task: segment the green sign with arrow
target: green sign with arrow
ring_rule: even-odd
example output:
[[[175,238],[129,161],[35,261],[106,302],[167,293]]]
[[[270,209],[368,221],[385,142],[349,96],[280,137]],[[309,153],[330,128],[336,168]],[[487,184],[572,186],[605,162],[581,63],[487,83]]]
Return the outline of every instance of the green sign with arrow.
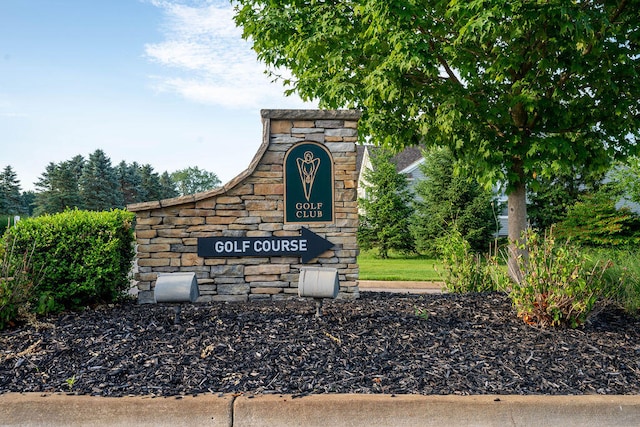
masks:
[[[303,227],[300,236],[244,237],[210,237],[198,238],[197,245],[198,257],[241,257],[300,256],[302,262],[306,263],[332,248],[334,244],[313,232]]]

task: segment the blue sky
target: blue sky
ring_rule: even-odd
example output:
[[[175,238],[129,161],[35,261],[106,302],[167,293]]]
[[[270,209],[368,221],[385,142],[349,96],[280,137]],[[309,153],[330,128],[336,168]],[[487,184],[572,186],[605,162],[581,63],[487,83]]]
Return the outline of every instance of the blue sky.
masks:
[[[316,108],[311,104],[305,104],[296,97],[283,97],[283,87],[269,81],[249,44],[241,39],[241,30],[233,25],[231,5],[223,0],[0,0],[0,169],[10,164],[16,172],[23,190],[35,189],[33,185],[49,163],[67,160],[78,154],[86,157],[98,148],[104,150],[114,166],[121,161],[151,164],[158,173],[194,166],[213,172],[225,183],[246,168],[261,143],[260,108]]]

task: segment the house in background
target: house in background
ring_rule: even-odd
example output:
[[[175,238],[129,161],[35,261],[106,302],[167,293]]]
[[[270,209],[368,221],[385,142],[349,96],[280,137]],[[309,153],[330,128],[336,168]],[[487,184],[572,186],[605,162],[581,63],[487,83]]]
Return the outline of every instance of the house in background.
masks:
[[[419,166],[424,160],[421,147],[412,146],[407,148],[392,158],[398,172],[406,175],[411,190],[417,181],[424,178]],[[358,198],[366,198],[366,192],[365,187],[367,182],[364,176],[364,170],[372,170],[371,155],[379,148],[372,145],[357,145],[357,155],[358,181]]]
[[[392,160],[396,167],[397,172],[404,174],[407,178],[410,189],[413,189],[416,182],[425,178],[424,174],[420,171],[420,166],[425,160],[422,154],[423,147],[415,146],[411,146],[394,156]],[[372,145],[357,145],[357,159],[358,181],[357,189],[358,199],[367,197],[366,190],[367,182],[364,175],[364,170],[372,170],[371,155],[379,148]],[[498,237],[503,237],[508,235],[508,217],[506,209],[507,195],[500,191],[497,198],[498,206],[505,206],[500,212],[496,212],[499,225]]]

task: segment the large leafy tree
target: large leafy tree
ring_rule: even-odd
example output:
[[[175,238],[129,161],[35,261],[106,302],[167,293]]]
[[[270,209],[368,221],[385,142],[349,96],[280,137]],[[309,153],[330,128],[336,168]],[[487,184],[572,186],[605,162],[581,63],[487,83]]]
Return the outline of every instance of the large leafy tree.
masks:
[[[393,249],[403,252],[415,252],[415,244],[409,227],[412,214],[411,202],[412,196],[408,187],[406,176],[397,172],[395,164],[391,160],[394,154],[389,150],[376,150],[371,156],[372,169],[364,170],[366,197],[359,200],[359,206],[361,210],[360,221],[358,232],[358,243],[365,249],[377,248],[380,258],[387,258],[389,251]]]
[[[186,195],[209,190],[221,185],[221,181],[215,173],[200,169],[196,166],[178,170],[170,174],[171,179],[177,187],[180,195]]]
[[[416,194],[415,209],[412,230],[419,250],[431,255],[436,253],[436,239],[450,233],[454,226],[475,251],[486,251],[490,244],[493,235],[497,232],[495,198],[492,191],[483,188],[467,176],[454,173],[454,159],[449,149],[444,147],[433,147],[424,152],[424,162],[419,166],[424,178],[418,181],[413,188]]]
[[[610,159],[634,153],[640,126],[640,2],[636,0],[553,0],[545,2],[526,0],[320,0],[233,0],[237,5],[236,22],[243,27],[245,37],[251,39],[255,50],[275,75],[285,68],[292,76],[284,81],[304,99],[318,99],[321,106],[330,108],[351,107],[363,110],[360,133],[397,147],[419,143],[449,146],[455,156],[477,173],[487,184],[501,181],[507,184],[510,239],[517,240],[526,225],[526,187],[535,174],[548,177],[589,160],[593,168],[605,168]]]

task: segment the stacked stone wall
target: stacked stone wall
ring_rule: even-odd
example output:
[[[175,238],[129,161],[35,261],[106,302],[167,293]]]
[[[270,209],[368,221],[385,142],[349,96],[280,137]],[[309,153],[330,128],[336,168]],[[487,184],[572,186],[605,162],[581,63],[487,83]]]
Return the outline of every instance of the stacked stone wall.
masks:
[[[195,272],[200,293],[199,302],[222,301],[274,300],[297,297],[298,278],[301,266],[333,267],[338,270],[340,285],[339,298],[358,298],[358,275],[356,234],[358,225],[356,152],[358,111],[290,110],[262,110],[263,142],[248,169],[220,189],[177,198],[129,205],[128,209],[136,213],[137,273],[139,303],[152,302],[154,285],[159,274],[177,272]],[[335,219],[331,224],[284,224],[284,154],[294,145],[303,142],[314,142],[324,144],[332,155],[334,164],[334,197]],[[250,237],[299,236],[303,226],[333,243],[335,247],[303,265],[299,257],[255,257],[201,258],[197,252],[198,237]]]

